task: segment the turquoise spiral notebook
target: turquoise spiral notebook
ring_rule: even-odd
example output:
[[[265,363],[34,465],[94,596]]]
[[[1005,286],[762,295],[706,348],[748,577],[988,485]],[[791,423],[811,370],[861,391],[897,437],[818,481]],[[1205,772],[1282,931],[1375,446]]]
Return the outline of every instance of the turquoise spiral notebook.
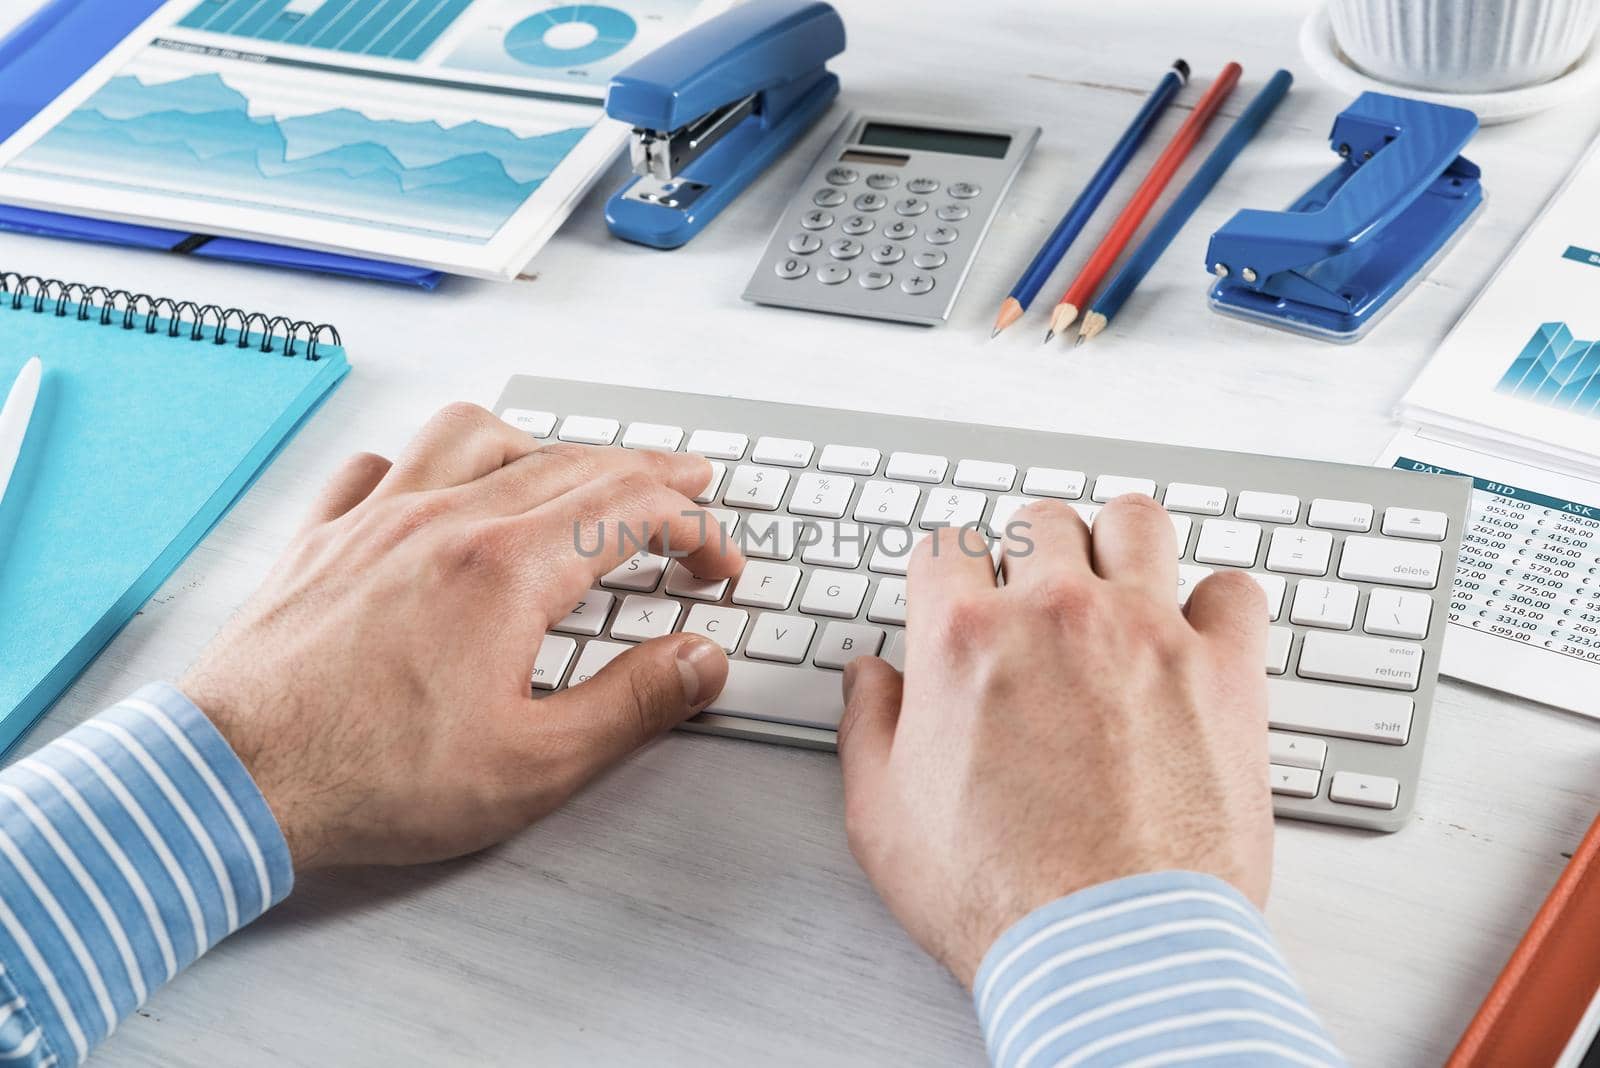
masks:
[[[349,370],[336,330],[308,322],[0,273],[0,398],[29,358],[38,354],[44,367],[39,396],[9,488],[0,502],[0,754],[11,747],[128,621],[231,506]]]

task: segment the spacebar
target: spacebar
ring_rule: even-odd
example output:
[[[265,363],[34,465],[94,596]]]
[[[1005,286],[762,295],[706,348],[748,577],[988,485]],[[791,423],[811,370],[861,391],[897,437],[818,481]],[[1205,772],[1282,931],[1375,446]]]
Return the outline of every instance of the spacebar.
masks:
[[[711,713],[832,730],[837,729],[843,709],[842,676],[836,671],[768,664],[732,658],[726,686],[706,711]]]

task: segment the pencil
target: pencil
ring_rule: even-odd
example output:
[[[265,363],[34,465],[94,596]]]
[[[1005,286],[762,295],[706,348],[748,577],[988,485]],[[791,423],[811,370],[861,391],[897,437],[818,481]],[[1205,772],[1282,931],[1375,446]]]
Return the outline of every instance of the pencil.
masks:
[[[1020,319],[1049,278],[1167,107],[1187,82],[1190,73],[1188,64],[1181,58],[1173,63],[1082,191],[1048,237],[999,308],[991,339]]]
[[[1230,62],[1224,68],[1155,162],[1106,237],[1068,289],[1052,314],[1051,325],[1045,339],[1047,343],[1073,323],[1080,309],[1087,303],[1137,229],[1236,84],[1242,71],[1238,63]]]
[[[1288,91],[1293,79],[1289,71],[1279,69],[1257,95],[1204,162],[1123,267],[1097,298],[1083,321],[1076,345],[1101,333],[1234,161],[1257,133]]]

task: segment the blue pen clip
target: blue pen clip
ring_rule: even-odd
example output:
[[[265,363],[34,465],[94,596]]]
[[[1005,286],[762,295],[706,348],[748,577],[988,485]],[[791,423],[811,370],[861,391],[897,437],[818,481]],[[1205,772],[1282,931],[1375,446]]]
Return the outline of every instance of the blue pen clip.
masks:
[[[1333,341],[1357,341],[1440,257],[1483,201],[1479,167],[1458,154],[1479,127],[1472,111],[1367,91],[1335,119],[1330,143],[1342,159],[1338,166],[1285,211],[1241,210],[1211,237],[1206,264],[1218,278],[1211,290],[1211,305],[1219,311]]]
[[[630,241],[670,250],[686,243],[813,125],[838,93],[839,80],[824,64],[845,49],[845,28],[835,9],[820,0],[753,0],[691,29],[613,77],[607,97],[606,114],[634,127],[630,155],[637,176],[608,200],[605,217],[614,235]]]

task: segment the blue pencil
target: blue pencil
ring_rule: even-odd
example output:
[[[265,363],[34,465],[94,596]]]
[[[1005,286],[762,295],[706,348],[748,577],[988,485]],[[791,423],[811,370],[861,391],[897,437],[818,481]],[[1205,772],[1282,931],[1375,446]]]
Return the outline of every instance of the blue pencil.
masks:
[[[1188,80],[1190,66],[1179,58],[1164,76],[1072,206],[1060,221],[1002,304],[991,337],[995,336],[1021,318],[1153,127],[1156,121]]]
[[[1122,268],[1095,300],[1086,316],[1075,344],[1079,344],[1103,331],[1124,303],[1214,187],[1228,168],[1259,130],[1286,94],[1293,80],[1290,71],[1280,69],[1276,72],[1218,144]]]

